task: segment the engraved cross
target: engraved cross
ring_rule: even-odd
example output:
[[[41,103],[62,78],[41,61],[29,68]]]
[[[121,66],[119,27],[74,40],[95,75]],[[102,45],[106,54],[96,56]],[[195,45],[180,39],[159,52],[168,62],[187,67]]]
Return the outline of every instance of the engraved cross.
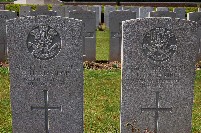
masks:
[[[158,123],[159,115],[159,111],[167,111],[171,112],[172,111],[172,107],[170,108],[160,108],[159,105],[159,93],[160,92],[156,91],[156,107],[154,108],[141,108],[142,113],[144,111],[154,111],[155,113],[155,117],[154,115],[155,119],[154,121],[155,125],[155,128],[154,131],[155,129],[154,133],[157,133],[158,131]]]
[[[45,129],[46,133],[49,133],[49,126],[48,111],[51,110],[58,110],[62,111],[62,107],[61,106],[59,107],[52,107],[48,105],[48,90],[43,90],[44,94],[44,96],[45,106],[43,107],[35,107],[31,106],[31,110],[35,110],[33,109],[38,110],[45,110]]]

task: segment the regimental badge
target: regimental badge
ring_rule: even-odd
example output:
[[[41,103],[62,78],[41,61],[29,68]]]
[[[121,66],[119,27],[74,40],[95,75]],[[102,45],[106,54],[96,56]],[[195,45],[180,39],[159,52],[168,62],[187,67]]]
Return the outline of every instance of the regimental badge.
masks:
[[[29,52],[36,58],[42,60],[48,60],[53,58],[60,52],[61,48],[61,39],[59,33],[54,29],[47,25],[39,25],[39,26],[31,30],[29,34],[28,33],[27,43],[27,47]]]
[[[176,38],[173,32],[170,30],[166,28],[156,28],[149,31],[149,32],[144,35],[142,47],[143,52],[146,57],[151,61],[157,63],[161,63],[165,61],[167,61],[173,56],[177,49],[177,43]]]

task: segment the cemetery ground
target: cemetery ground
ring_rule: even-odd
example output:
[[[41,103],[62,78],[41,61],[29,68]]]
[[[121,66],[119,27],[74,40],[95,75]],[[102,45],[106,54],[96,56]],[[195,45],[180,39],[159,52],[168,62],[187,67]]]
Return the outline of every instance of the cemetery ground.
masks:
[[[110,63],[110,68],[102,69],[87,69],[87,66],[84,70],[84,132],[89,133],[119,133],[120,127],[120,104],[121,82],[121,71],[118,66],[118,63],[114,63],[111,65]],[[11,118],[10,98],[9,83],[9,70],[7,66],[2,66],[0,69],[0,133],[12,133]],[[192,124],[192,129],[193,133],[201,133],[201,70],[196,70],[196,77],[194,87],[194,99]],[[96,53],[97,60],[108,60],[109,54],[109,31],[108,30],[104,31],[97,31],[97,55]]]

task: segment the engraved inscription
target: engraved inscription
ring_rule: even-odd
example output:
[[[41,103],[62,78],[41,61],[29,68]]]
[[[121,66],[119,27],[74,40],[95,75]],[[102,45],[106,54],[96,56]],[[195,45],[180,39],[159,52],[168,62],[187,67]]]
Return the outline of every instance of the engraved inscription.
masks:
[[[27,43],[28,51],[36,58],[42,60],[48,60],[53,58],[60,52],[61,48],[61,39],[58,32],[54,29],[47,25],[39,25],[39,26],[33,29],[29,34],[27,39]]]
[[[30,66],[22,69],[24,70],[21,74],[24,82],[29,85],[32,86],[36,86],[34,87],[41,86],[56,86],[60,85],[60,86],[64,85],[67,80],[68,79],[71,72],[70,70],[71,70],[73,66],[72,65],[66,66],[66,69],[62,68],[60,68],[56,67],[49,70],[47,70],[48,66],[41,65],[37,66],[33,65],[34,66]],[[72,76],[71,77],[72,79]]]
[[[149,32],[144,35],[142,47],[143,52],[146,57],[150,60],[154,62],[159,63],[169,60],[173,55],[176,51],[177,49],[177,45],[176,38],[174,34],[171,30],[164,28],[156,28],[149,31]]]

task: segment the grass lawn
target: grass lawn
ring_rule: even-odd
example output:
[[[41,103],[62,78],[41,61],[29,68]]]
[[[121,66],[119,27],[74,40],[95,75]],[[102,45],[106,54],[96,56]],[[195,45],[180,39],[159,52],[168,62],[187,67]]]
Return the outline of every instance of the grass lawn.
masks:
[[[120,126],[119,124],[120,120],[120,97],[121,75],[121,71],[117,69],[113,70],[93,70],[85,69],[84,72],[84,127],[85,133],[114,133],[119,132]],[[11,124],[11,114],[9,92],[9,77],[8,68],[0,68],[0,133],[11,133],[12,129]],[[192,126],[193,133],[201,133],[201,70],[196,71],[196,77],[194,91],[195,96],[194,100],[193,115],[193,128]],[[97,53],[97,60],[107,60],[109,53],[109,37],[106,35],[109,35],[108,31],[102,32],[97,31],[97,50],[100,49]]]

